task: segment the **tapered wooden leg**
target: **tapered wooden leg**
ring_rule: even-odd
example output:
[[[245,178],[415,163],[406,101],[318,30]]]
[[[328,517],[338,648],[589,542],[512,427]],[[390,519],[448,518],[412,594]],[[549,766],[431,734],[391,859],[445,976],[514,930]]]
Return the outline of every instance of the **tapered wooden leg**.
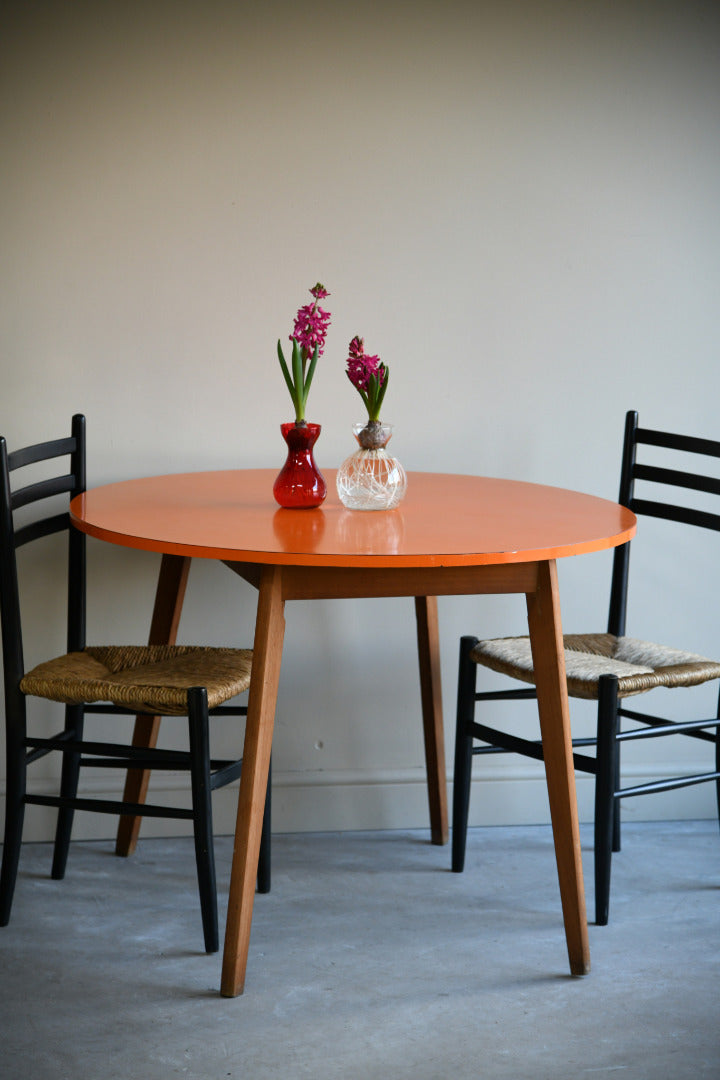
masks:
[[[187,582],[191,559],[186,557],[165,554],[162,558],[148,643],[152,645],[175,644]],[[129,856],[134,852],[139,834],[142,817],[125,815],[120,817],[116,839],[116,855]],[[146,800],[151,770],[129,769],[126,778],[123,801],[141,804]],[[132,742],[133,746],[152,747],[156,745],[160,727],[160,717],[137,715]]]
[[[591,969],[586,914],[569,713],[556,567],[554,561],[539,563],[536,593],[527,593],[528,617],[536,682],[539,715],[562,906],[571,973],[575,975],[585,975]]]
[[[422,709],[432,843],[440,845],[447,844],[449,835],[448,824],[447,791],[441,685],[437,597],[420,596],[415,598]]]
[[[282,568],[270,566],[263,569],[260,585],[253,654],[253,660],[230,886],[221,985],[222,996],[232,997],[242,993],[244,986],[270,758],[285,625],[282,592]]]

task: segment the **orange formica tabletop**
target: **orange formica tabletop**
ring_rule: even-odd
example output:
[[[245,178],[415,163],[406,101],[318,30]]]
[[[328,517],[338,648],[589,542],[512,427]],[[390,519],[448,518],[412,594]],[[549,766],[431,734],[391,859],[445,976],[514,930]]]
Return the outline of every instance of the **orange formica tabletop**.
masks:
[[[158,476],[109,484],[76,497],[71,504],[71,520],[85,533],[115,544],[176,555],[263,564],[350,567],[408,567],[473,566],[555,559],[614,547],[630,539],[635,531],[635,515],[616,503],[585,494],[537,484],[472,476],[420,473],[410,473],[406,498],[396,510],[381,512],[346,510],[334,492],[334,470],[324,470],[330,494],[321,508],[310,510],[279,509],[272,496],[275,470],[231,470]]]

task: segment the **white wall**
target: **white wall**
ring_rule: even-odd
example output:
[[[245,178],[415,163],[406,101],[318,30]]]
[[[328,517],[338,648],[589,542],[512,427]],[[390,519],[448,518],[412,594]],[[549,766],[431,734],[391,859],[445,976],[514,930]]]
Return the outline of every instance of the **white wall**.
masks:
[[[615,496],[624,410],[637,407],[645,424],[716,437],[720,327],[720,17],[715,2],[401,2],[121,0],[7,0],[0,16],[0,145],[2,149],[0,280],[1,428],[11,447],[67,431],[72,411],[87,413],[91,484],[155,472],[282,464],[279,424],[292,416],[274,350],[316,279],[330,288],[333,321],[308,416],[323,423],[318,462],[333,468],[349,453],[360,403],[343,374],[347,342],[358,332],[393,370],[385,417],[397,425],[394,448],[406,467],[515,477]],[[418,826],[427,821],[411,601],[290,604],[275,746],[276,829]],[[637,636],[666,631],[698,651],[718,654],[717,563],[709,536],[691,556],[684,546],[653,562],[634,599]],[[157,558],[91,542],[91,635],[96,639],[146,639]],[[194,565],[180,639],[245,644],[251,640],[256,595],[217,564]],[[519,598],[441,599],[444,689],[450,760],[457,639],[461,633],[522,633],[525,613]],[[546,802],[536,770],[493,760],[472,799],[475,822],[544,820]],[[603,626],[610,559],[603,554],[570,561],[560,569],[566,630]],[[31,662],[64,644],[46,625],[60,607],[50,550],[25,570],[34,587],[28,614],[41,622],[26,649]],[[633,817],[714,813],[708,788],[632,803]],[[709,597],[691,616],[664,598],[673,585]],[[631,773],[653,773],[673,751],[664,746],[629,762]],[[218,798],[218,828],[233,829],[233,792]],[[48,818],[31,808],[28,835],[48,835]],[[590,815],[589,783],[580,781],[581,814]],[[573,704],[575,724],[581,730],[592,714]],[[651,600],[661,597],[659,623],[650,617]],[[90,789],[101,790],[108,777],[88,777]]]

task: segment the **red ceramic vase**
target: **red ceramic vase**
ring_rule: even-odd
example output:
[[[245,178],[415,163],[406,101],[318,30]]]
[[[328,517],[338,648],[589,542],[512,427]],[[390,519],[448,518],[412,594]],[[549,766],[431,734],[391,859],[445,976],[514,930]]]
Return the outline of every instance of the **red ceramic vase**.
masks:
[[[274,497],[280,506],[286,508],[306,509],[318,507],[326,497],[327,489],[326,483],[314,460],[313,449],[321,430],[321,425],[312,423],[298,424],[294,422],[281,424],[281,432],[288,446],[287,460],[276,479],[273,488]]]

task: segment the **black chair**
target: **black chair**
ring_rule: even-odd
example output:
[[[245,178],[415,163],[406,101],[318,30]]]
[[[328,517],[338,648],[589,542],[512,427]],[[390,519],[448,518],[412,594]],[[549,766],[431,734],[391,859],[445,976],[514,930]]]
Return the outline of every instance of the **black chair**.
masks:
[[[657,687],[691,686],[720,678],[720,663],[687,652],[626,637],[626,620],[630,542],[616,549],[614,555],[607,633],[564,636],[568,693],[572,697],[598,700],[597,730],[594,738],[573,740],[573,747],[595,746],[595,754],[574,753],[575,769],[595,775],[594,847],[596,924],[607,924],[612,851],[620,851],[620,799],[715,780],[720,808],[720,745],[717,732],[720,715],[720,701],[714,718],[687,722],[674,722],[624,707],[624,700]],[[460,649],[454,779],[452,869],[460,873],[464,866],[471,778],[472,757],[477,754],[512,752],[542,761],[541,740],[529,740],[475,721],[475,703],[536,697],[534,688],[475,692],[478,664],[531,684],[534,679],[529,637],[483,640],[463,636]],[[720,495],[720,479],[687,470],[685,454],[720,459],[720,442],[640,428],[636,411],[626,415],[619,502],[637,514],[720,531],[720,514],[672,503],[685,490],[704,493],[700,499]],[[620,746],[624,741],[668,736],[676,733],[715,744],[714,770],[696,775],[673,776],[656,782],[620,787]],[[671,461],[681,469],[638,462],[640,447],[658,447],[675,455]],[[657,485],[643,498],[635,494],[638,481]],[[621,726],[621,720],[632,721],[630,728]]]
[[[252,655],[250,650],[180,646],[86,646],[86,536],[69,525],[68,498],[85,491],[85,417],[73,416],[71,437],[41,443],[8,453],[5,440],[0,436],[0,609],[2,625],[7,756],[6,813],[0,888],[0,926],[9,922],[19,862],[25,805],[31,804],[58,807],[52,878],[64,878],[75,809],[114,814],[192,819],[205,948],[208,953],[218,950],[218,923],[211,798],[212,791],[238,778],[242,760],[216,761],[209,756],[209,715],[247,715],[247,706],[222,704],[249,689]],[[24,672],[16,550],[60,531],[68,533],[67,653]],[[190,771],[193,809],[78,797],[79,771],[83,767]],[[95,742],[83,739],[85,714],[188,716],[189,750],[179,751],[133,747],[129,742]],[[64,729],[52,738],[28,735],[26,698],[36,696],[65,704]],[[27,767],[52,752],[63,755],[59,795],[37,795],[27,788]],[[258,879],[259,891],[268,892],[270,885],[270,812],[267,800]],[[11,481],[22,468],[53,461],[42,470],[58,472],[57,458],[65,458],[64,473],[11,488]],[[21,524],[14,519],[20,510],[28,520]],[[41,501],[45,516],[38,516],[37,505]]]

